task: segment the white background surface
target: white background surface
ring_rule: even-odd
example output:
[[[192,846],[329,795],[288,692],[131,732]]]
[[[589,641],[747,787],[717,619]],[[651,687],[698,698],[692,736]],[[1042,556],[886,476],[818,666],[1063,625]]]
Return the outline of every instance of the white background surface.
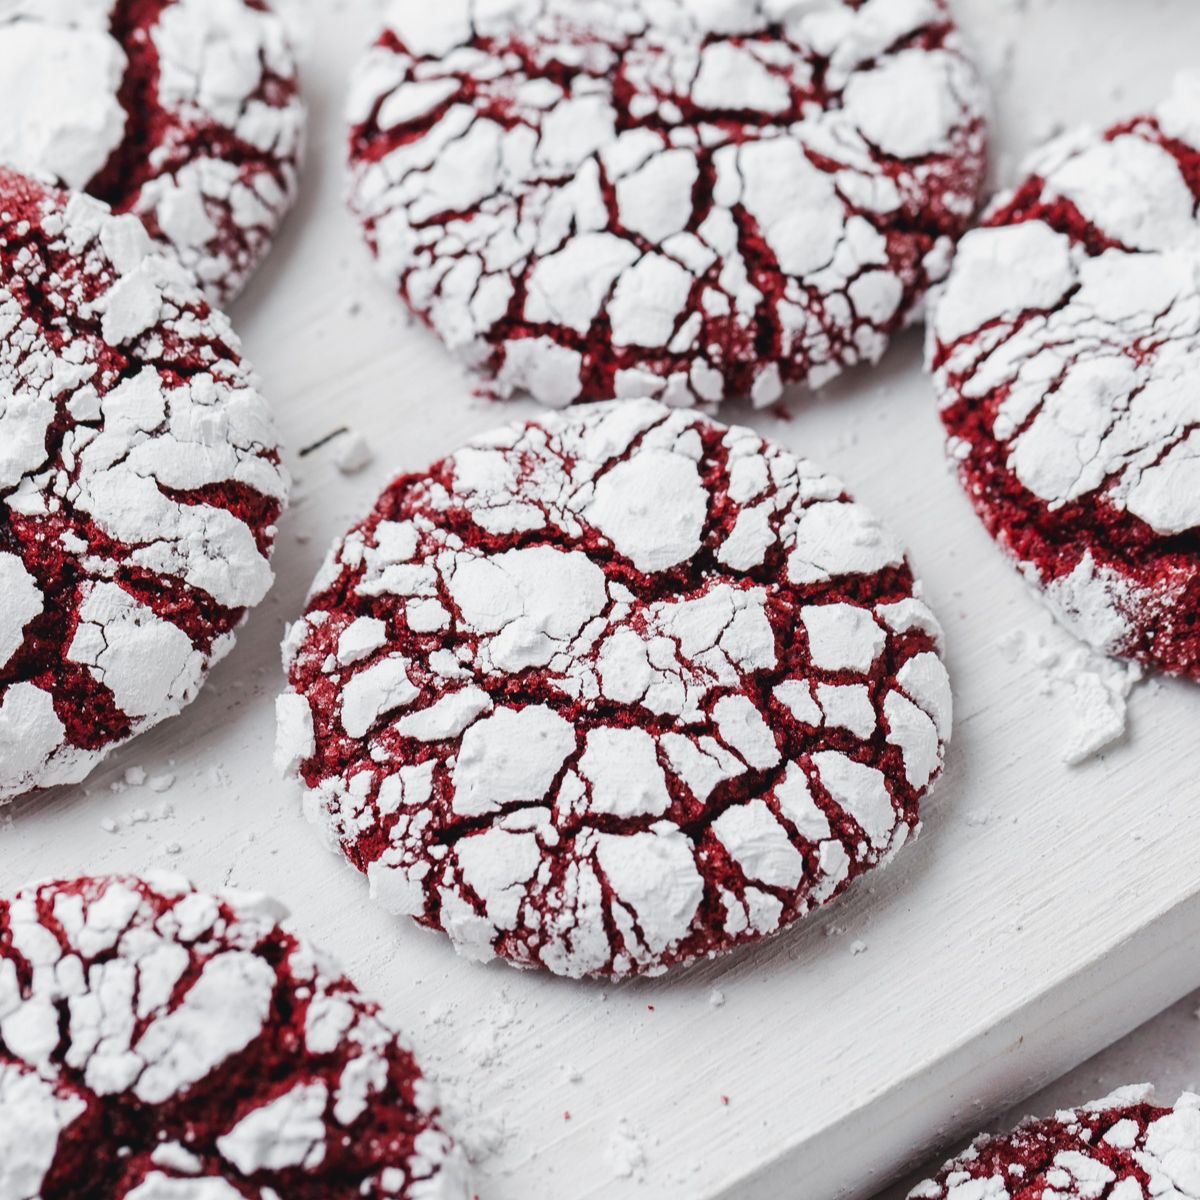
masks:
[[[461,962],[443,941],[370,909],[364,882],[323,850],[269,764],[280,642],[330,541],[365,510],[392,473],[422,467],[497,421],[532,411],[522,403],[503,412],[471,396],[471,383],[373,280],[342,200],[340,98],[377,6],[369,0],[315,3],[306,83],[314,124],[306,191],[274,257],[233,313],[294,452],[346,424],[370,439],[377,459],[359,476],[341,476],[331,447],[295,463],[300,486],[277,553],[279,584],[191,711],[117,755],[83,787],[17,804],[0,821],[0,889],[50,875],[174,866],[207,887],[234,884],[271,891],[291,905],[298,926],[337,954],[363,988],[383,999],[446,1090],[448,1119],[477,1161],[482,1200],[809,1200],[868,1195],[924,1155],[1041,1087],[1200,983],[1200,787],[1194,765],[1200,688],[1154,681],[1136,694],[1130,739],[1079,770],[1059,761],[1071,716],[1028,664],[1007,662],[998,645],[1010,632],[1043,625],[1039,607],[992,548],[944,466],[941,434],[915,333],[901,340],[879,371],[856,374],[817,398],[796,398],[790,421],[734,409],[728,414],[839,471],[862,499],[885,513],[906,543],[947,628],[960,717],[949,772],[927,812],[925,837],[895,865],[835,908],[766,946],[665,980],[606,989]],[[1015,156],[1061,123],[1118,118],[1154,102],[1200,40],[1200,6],[1192,0],[959,0],[958,9],[997,88],[997,175],[1011,179]],[[1124,1056],[1119,1079],[1068,1081],[1042,1108],[1160,1072],[1166,1092],[1178,1084],[1155,1056]],[[143,767],[165,792],[121,783],[128,768]],[[1162,1028],[1193,1033],[1186,1013]]]

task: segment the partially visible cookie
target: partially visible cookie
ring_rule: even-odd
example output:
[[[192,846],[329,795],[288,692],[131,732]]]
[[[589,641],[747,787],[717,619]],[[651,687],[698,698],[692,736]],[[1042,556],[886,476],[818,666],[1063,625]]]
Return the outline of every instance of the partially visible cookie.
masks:
[[[446,0],[433,6],[400,0],[355,80],[350,104],[352,203],[383,274],[414,311],[503,394],[523,389],[549,405],[652,395],[674,405],[709,405],[738,394],[769,405],[793,381],[819,386],[847,367],[880,359],[892,335],[912,318],[930,284],[944,278],[955,239],[968,227],[982,182],[986,150],[983,95],[944,0],[900,3],[825,0],[796,6],[753,0],[698,4],[688,0]]]
[[[100,197],[118,212],[135,212],[158,241],[196,274],[207,295],[218,305],[234,299],[265,254],[296,195],[305,116],[285,27],[263,0],[10,0],[0,7],[0,107],[12,117],[0,125],[0,163]]]
[[[1151,1200],[1157,1198],[1179,1200],[1200,1195],[1200,1097],[1185,1093],[1172,1109],[1156,1104],[1151,1087],[1129,1087],[1077,1110],[1064,1110],[1047,1120],[1029,1120],[1010,1135],[980,1137],[964,1154],[946,1164],[937,1178],[921,1184],[910,1193],[908,1200],[1100,1200]]]
[[[0,802],[38,788],[79,781],[114,747],[177,712],[193,699],[209,669],[232,648],[236,628],[273,584],[269,558],[287,486],[271,417],[227,321],[210,307],[183,266],[155,252],[143,226],[132,216],[116,217],[89,196],[63,194],[0,168]]]
[[[83,1195],[111,1200],[274,1200],[283,1196],[327,1200],[468,1200],[464,1160],[439,1125],[434,1096],[409,1051],[374,1003],[365,999],[329,960],[280,923],[282,909],[258,895],[228,891],[214,897],[176,877],[157,873],[144,879],[104,878],[47,883],[0,902],[0,1194],[7,1200],[72,1200]]]
[[[969,495],[992,535],[1075,634],[1105,653],[1131,658],[1171,673],[1200,679],[1200,265],[1200,76],[1189,76],[1157,111],[1101,133],[1072,134],[1033,157],[1024,183],[994,204],[982,228],[966,236],[933,319],[930,352],[953,456]]]
[[[654,973],[770,935],[838,896],[860,875],[888,861],[918,828],[920,800],[941,772],[953,708],[936,622],[894,537],[848,496],[842,482],[749,431],[644,400],[580,407],[485,436],[424,473],[399,478],[332,553],[284,650],[290,689],[279,703],[281,765],[307,788],[306,808],[389,910],[445,932],[461,952],[578,977]]]

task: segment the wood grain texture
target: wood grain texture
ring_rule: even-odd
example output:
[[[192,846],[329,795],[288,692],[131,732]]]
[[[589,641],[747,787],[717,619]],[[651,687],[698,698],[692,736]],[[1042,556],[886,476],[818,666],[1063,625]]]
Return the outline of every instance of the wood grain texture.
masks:
[[[369,438],[376,461],[349,479],[335,470],[333,445],[294,463],[300,486],[278,550],[279,584],[191,710],[115,757],[84,786],[16,805],[0,830],[0,888],[51,875],[173,867],[209,887],[232,883],[278,894],[302,929],[336,954],[365,990],[383,999],[449,1093],[451,1116],[481,1158],[479,1192],[487,1200],[817,1200],[868,1195],[932,1145],[1018,1100],[1200,983],[1200,784],[1193,761],[1200,688],[1155,681],[1137,692],[1130,740],[1079,770],[1060,764],[1067,715],[1025,665],[1006,662],[997,643],[1040,617],[1040,606],[994,551],[944,465],[941,434],[915,333],[900,341],[880,371],[859,373],[817,398],[794,403],[790,421],[734,409],[729,415],[840,472],[860,498],[884,513],[907,544],[947,630],[960,714],[949,772],[927,811],[922,840],[832,910],[762,948],[667,979],[605,989],[459,961],[445,942],[372,909],[360,878],[325,851],[270,765],[279,642],[331,540],[365,509],[392,473],[422,467],[469,436],[532,407],[497,408],[471,397],[471,383],[373,281],[342,198],[340,102],[346,76],[372,24],[373,2],[319,5],[306,84],[313,109],[313,141],[303,200],[272,260],[234,312],[293,452],[346,425]],[[1106,120],[1154,101],[1200,38],[1200,9],[1188,0],[1128,5],[1127,0],[960,0],[963,19],[1001,83],[998,169],[1057,121]],[[177,777],[166,793],[113,789],[133,765]]]

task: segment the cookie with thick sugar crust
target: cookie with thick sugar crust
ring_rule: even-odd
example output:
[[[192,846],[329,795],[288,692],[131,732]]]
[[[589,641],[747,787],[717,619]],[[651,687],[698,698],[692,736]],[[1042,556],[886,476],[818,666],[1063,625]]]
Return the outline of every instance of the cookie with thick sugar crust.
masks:
[[[435,1097],[406,1046],[379,1011],[331,962],[280,922],[282,909],[258,895],[233,891],[206,895],[173,875],[91,878],[43,884],[0,902],[0,1194],[7,1200],[345,1200],[471,1200],[463,1157],[439,1125]]]
[[[353,206],[384,277],[452,349],[481,370],[501,394],[525,390],[549,405],[652,395],[676,406],[713,404],[736,394],[770,405],[795,381],[818,387],[852,365],[879,360],[893,334],[914,316],[929,285],[944,278],[955,240],[969,226],[985,170],[986,136],[982,90],[944,0],[455,0],[431,5],[400,1],[355,78],[349,107]]]
[[[648,400],[578,407],[481,438],[426,472],[397,479],[368,518],[335,547],[284,647],[290,690],[279,702],[279,765],[304,781],[308,813],[368,880],[378,903],[448,935],[461,952],[578,977],[654,973],[770,935],[843,892],[857,877],[889,860],[917,828],[920,800],[942,769],[953,706],[937,628],[898,542],[827,473],[754,434]]]
[[[1153,1200],[1159,1196],[1183,1199],[1200,1195],[1200,1097],[1186,1093],[1172,1108],[1156,1103],[1152,1087],[1137,1086],[1121,1089],[1109,1097],[1075,1110],[1065,1110],[1046,1120],[1029,1120],[1010,1135],[980,1137],[962,1156],[948,1162],[937,1177],[918,1186],[909,1194],[909,1200],[1066,1200]]]
[[[0,803],[39,788],[80,781],[115,747],[179,711],[193,699],[207,673],[233,646],[235,629],[273,584],[270,555],[288,485],[270,413],[226,319],[212,310],[183,266],[156,252],[143,226],[132,216],[116,217],[91,197],[61,193],[0,168]]]
[[[0,127],[0,163],[103,199],[117,211],[137,214],[155,239],[195,273],[210,300],[220,305],[234,299],[268,250],[297,193],[305,114],[285,26],[264,0],[7,0],[0,4],[0,108],[14,116]]]
[[[966,236],[932,322],[930,354],[954,460],[966,489],[991,534],[1072,631],[1096,649],[1200,680],[1200,312],[1200,75],[1189,75],[1156,111],[1099,134],[1084,130],[1056,142],[1033,157],[1024,183],[994,204],[983,227]]]

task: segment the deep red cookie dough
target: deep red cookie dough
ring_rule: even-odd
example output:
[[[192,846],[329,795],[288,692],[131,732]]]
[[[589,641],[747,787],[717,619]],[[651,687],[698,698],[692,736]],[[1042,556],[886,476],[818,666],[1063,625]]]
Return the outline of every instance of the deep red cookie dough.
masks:
[[[171,874],[145,877],[84,879],[41,885],[0,903],[0,1194],[7,1200],[343,1200],[466,1200],[469,1195],[462,1158],[440,1126],[431,1091],[409,1051],[378,1010],[322,955],[280,923],[281,909],[261,896],[233,891],[208,896]]]
[[[296,194],[305,118],[297,83],[296,66],[283,24],[263,0],[13,0],[0,11],[0,106],[16,116],[0,128],[0,162],[105,200],[117,211],[137,213],[155,238],[194,271],[213,303],[223,304],[236,296],[267,251]]]
[[[929,285],[944,278],[954,244],[974,212],[985,164],[984,100],[944,0],[895,4],[829,0],[780,18],[781,6],[759,0],[503,0],[483,6],[455,0],[429,5],[402,1],[356,76],[351,102],[352,205],[384,275],[414,311],[503,394],[524,389],[549,405],[651,395],[676,405],[711,404],[735,394],[769,405],[794,381],[820,386],[848,366],[879,360],[894,333],[912,318]]]
[[[287,486],[270,414],[225,317],[213,311],[181,264],[155,253],[143,226],[132,216],[114,217],[98,200],[56,192],[0,168],[0,802],[34,789],[79,781],[114,747],[178,711],[193,699],[209,669],[232,648],[236,627],[272,585],[270,554]]]
[[[939,631],[897,542],[830,476],[752,433],[647,400],[575,408],[485,437],[425,473],[400,478],[332,553],[284,650],[291,691],[280,700],[280,766],[302,777],[308,813],[369,881],[380,904],[448,934],[461,952],[580,977],[653,973],[772,934],[837,896],[858,876],[890,859],[918,827],[919,800],[940,772],[951,723],[950,685],[939,655]]]
[[[947,1163],[937,1178],[917,1186],[908,1200],[1048,1200],[1149,1200],[1153,1197],[1179,1197],[1195,1195],[1200,1174],[1200,1097],[1186,1093],[1172,1109],[1156,1104],[1152,1087],[1130,1087],[1077,1110],[1063,1110],[1050,1120],[1031,1120],[1009,1135],[980,1137],[965,1154]]]
[[[930,352],[952,451],[965,487],[991,534],[1075,634],[1102,651],[1176,674],[1200,679],[1200,315],[1200,76],[1181,78],[1172,97],[1156,111],[1100,134],[1076,133],[1037,154],[1022,185],[996,202],[981,229],[966,236],[935,315]]]

